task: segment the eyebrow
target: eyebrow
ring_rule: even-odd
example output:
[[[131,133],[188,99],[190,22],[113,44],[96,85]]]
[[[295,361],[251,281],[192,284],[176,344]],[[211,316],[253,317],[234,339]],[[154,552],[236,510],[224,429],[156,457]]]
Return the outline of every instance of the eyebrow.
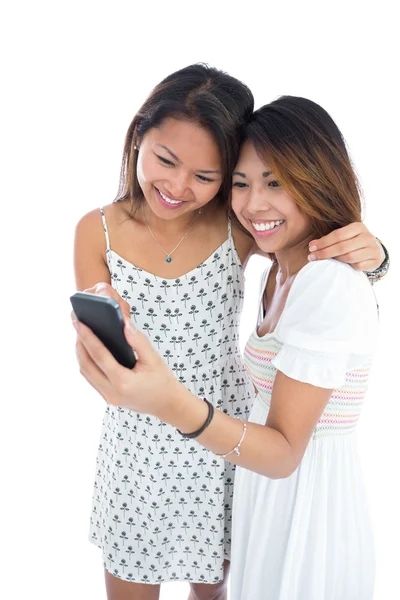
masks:
[[[158,144],[161,148],[165,149],[177,162],[181,163],[180,159],[167,147],[165,145],[159,144]]]
[[[165,149],[170,155],[175,160],[179,163],[183,162],[169,149],[169,148],[164,145],[160,144],[158,144],[161,148]],[[221,171],[217,170],[207,170],[197,169],[196,172],[208,174],[221,174]]]
[[[237,175],[243,178],[247,178],[246,174],[241,172],[236,171],[232,173],[234,174],[232,175]],[[271,171],[266,171],[262,173],[262,177],[265,178],[269,177],[273,172]]]

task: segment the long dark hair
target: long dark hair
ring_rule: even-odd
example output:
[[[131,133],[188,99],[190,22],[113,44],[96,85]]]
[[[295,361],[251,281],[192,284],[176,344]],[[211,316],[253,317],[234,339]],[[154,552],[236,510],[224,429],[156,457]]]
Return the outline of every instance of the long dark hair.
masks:
[[[360,221],[362,209],[360,186],[349,156],[344,138],[330,115],[320,106],[310,100],[299,97],[283,96],[254,112],[246,126],[245,138],[253,144],[261,158],[271,166],[277,178],[296,202],[301,210],[311,218],[314,233],[319,237],[355,221]]]
[[[159,126],[168,116],[197,123],[209,131],[217,145],[221,156],[222,168],[222,183],[219,192],[220,202],[227,202],[230,194],[232,173],[237,161],[245,124],[254,110],[254,98],[249,88],[243,83],[224,72],[203,64],[195,64],[172,73],[156,86],[135,116],[128,130],[125,141],[118,194],[116,200],[130,200],[132,209],[144,199],[136,174],[138,152],[135,147],[150,129]]]

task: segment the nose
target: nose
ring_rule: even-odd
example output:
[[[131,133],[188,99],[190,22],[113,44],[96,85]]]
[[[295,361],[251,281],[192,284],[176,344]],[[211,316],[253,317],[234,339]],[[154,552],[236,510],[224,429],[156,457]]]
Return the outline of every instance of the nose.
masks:
[[[177,169],[173,176],[169,177],[166,183],[166,191],[172,195],[176,199],[185,199],[185,196],[187,196],[190,185],[190,180],[189,173],[179,169]]]
[[[266,212],[271,208],[268,199],[268,195],[265,190],[265,189],[261,187],[257,187],[252,189],[248,197],[248,201],[246,207],[247,212],[250,214],[255,214],[260,211]]]

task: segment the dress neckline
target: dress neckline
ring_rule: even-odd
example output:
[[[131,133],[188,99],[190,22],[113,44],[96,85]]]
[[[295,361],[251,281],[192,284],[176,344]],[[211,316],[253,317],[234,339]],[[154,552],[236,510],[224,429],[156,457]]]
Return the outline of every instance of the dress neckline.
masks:
[[[167,281],[174,281],[178,279],[181,279],[190,275],[199,269],[202,265],[206,265],[214,255],[223,249],[226,244],[230,242],[230,238],[229,237],[217,248],[199,265],[198,265],[189,271],[175,277],[170,278],[157,275],[142,268],[127,260],[113,250],[109,248],[108,253],[113,255],[123,262],[130,266],[134,269],[155,278],[156,280]],[[241,265],[239,257],[237,257],[240,266]]]
[[[258,319],[258,321],[255,328],[253,332],[254,337],[258,340],[262,340],[270,336],[274,337],[278,340],[277,333],[278,329],[283,317],[285,311],[287,307],[292,294],[294,288],[295,288],[300,275],[303,273],[306,268],[313,264],[312,262],[309,262],[301,268],[296,275],[293,281],[284,305],[282,312],[274,329],[272,332],[268,332],[261,336],[258,333],[264,319],[264,317],[260,323]],[[260,300],[261,308],[263,308],[263,300],[265,291],[269,278],[273,266],[273,262],[266,271],[265,279]]]

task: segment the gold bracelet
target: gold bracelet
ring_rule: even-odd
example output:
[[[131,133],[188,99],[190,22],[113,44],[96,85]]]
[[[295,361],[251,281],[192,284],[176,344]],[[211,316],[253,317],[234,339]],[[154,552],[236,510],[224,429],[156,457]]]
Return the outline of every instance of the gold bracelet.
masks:
[[[246,433],[247,427],[246,423],[242,421],[243,426],[243,430],[241,438],[237,445],[230,451],[225,454],[217,454],[215,455],[225,459],[228,456],[233,453],[234,453],[238,456],[240,456],[240,447],[242,443]]]

